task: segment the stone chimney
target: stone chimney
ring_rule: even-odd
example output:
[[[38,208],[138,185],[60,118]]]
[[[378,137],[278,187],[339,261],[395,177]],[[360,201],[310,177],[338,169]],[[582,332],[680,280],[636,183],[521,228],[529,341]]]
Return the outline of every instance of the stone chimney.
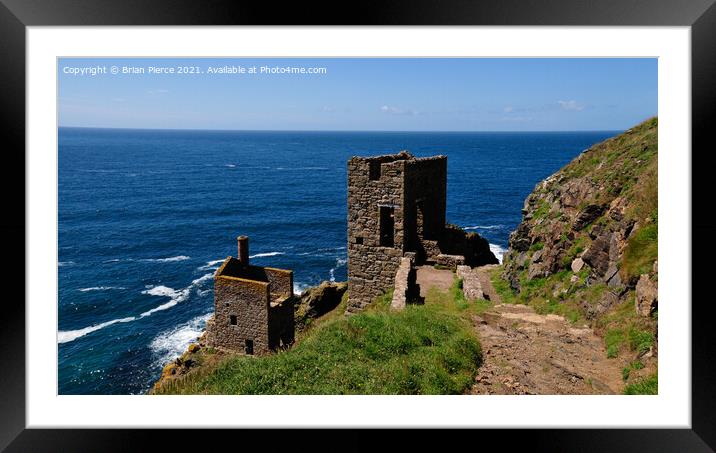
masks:
[[[249,240],[248,236],[242,236],[237,237],[238,245],[238,253],[237,257],[240,263],[245,266],[249,266]]]

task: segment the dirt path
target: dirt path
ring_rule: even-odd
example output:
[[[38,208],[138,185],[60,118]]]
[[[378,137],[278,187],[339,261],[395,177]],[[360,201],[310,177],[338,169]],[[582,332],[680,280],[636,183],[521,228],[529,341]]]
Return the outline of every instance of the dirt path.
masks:
[[[431,287],[435,287],[441,291],[446,291],[453,285],[454,279],[454,273],[450,270],[440,269],[436,269],[432,266],[425,265],[416,267],[416,281],[420,289],[420,296],[424,298]]]
[[[486,266],[478,270],[483,290],[496,305],[481,316],[474,316],[474,322],[481,340],[484,361],[478,372],[471,394],[616,394],[621,392],[623,386],[619,361],[607,359],[603,342],[589,327],[573,325],[559,315],[538,315],[530,306],[511,304],[502,304],[491,283],[488,272],[492,266]]]

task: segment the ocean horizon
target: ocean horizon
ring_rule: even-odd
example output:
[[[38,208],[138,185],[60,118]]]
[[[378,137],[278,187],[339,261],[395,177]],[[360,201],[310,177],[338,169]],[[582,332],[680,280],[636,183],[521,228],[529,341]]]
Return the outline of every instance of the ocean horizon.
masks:
[[[292,269],[297,293],[324,280],[346,281],[346,163],[351,156],[370,156],[407,150],[419,157],[441,154],[448,156],[447,221],[486,238],[500,261],[511,231],[519,224],[524,200],[536,184],[568,163],[585,149],[622,131],[476,132],[448,131],[266,131],[60,127],[58,131],[58,370],[60,394],[135,394],[147,392],[166,363],[179,355],[200,334],[213,311],[213,273],[227,256],[236,254],[236,236],[250,236],[250,258],[255,264]]]

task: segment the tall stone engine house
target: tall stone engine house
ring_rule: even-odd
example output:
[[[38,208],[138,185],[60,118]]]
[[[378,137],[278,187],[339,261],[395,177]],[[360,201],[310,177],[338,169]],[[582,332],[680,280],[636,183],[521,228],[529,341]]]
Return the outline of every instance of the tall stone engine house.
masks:
[[[405,252],[415,252],[417,261],[423,261],[433,253],[445,224],[447,157],[443,156],[416,158],[406,151],[396,154],[368,158],[354,157],[348,161],[348,269],[350,306],[359,309],[393,286],[396,271]]]
[[[447,157],[442,155],[417,158],[405,150],[397,154],[369,157],[353,157],[348,162],[348,246],[349,312],[359,311],[394,285],[396,273],[403,257],[408,257],[413,264],[435,263],[453,267],[463,264],[474,266],[499,262],[489,250],[489,245],[485,239],[474,233],[467,233],[458,227],[446,224]]]

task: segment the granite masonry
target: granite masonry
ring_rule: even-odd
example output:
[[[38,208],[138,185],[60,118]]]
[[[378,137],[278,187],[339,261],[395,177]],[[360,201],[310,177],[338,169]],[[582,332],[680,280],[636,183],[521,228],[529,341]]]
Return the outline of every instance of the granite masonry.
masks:
[[[277,349],[290,346],[294,340],[294,314],[293,271],[249,265],[248,237],[241,235],[238,239],[238,258],[228,257],[216,272],[214,281],[215,315],[207,324],[207,343],[211,346],[242,352],[248,355],[261,354]]]
[[[397,154],[368,157],[353,157],[348,162],[348,245],[349,313],[359,311],[376,298],[394,286],[396,274],[403,258],[408,257],[412,265],[426,264],[439,264],[454,268],[458,265],[474,266],[498,263],[485,239],[474,233],[467,233],[454,225],[446,225],[447,157],[442,155],[422,158],[417,158],[405,150]]]

